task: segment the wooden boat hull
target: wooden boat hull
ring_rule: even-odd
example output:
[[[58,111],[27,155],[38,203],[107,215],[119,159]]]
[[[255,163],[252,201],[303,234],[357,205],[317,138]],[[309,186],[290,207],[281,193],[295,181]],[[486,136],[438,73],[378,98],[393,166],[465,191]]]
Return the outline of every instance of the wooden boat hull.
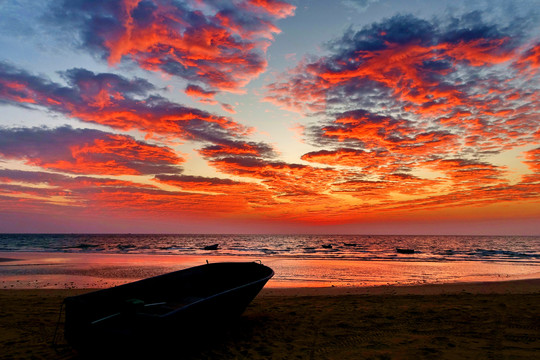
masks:
[[[232,263],[213,263],[174,272],[138,281],[65,299],[66,315],[64,337],[75,348],[89,347],[96,343],[111,342],[119,343],[159,337],[164,334],[186,332],[228,321],[241,315],[250,303],[274,274],[273,269],[258,263],[250,262]]]

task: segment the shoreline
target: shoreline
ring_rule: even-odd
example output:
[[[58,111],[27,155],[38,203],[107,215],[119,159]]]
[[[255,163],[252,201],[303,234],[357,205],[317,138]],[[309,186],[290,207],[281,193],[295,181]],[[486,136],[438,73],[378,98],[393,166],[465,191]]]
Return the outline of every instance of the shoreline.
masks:
[[[371,261],[332,259],[294,259],[275,257],[262,258],[263,263],[273,269],[276,275],[267,283],[267,288],[342,288],[346,289],[359,288],[372,288],[387,285],[404,286],[430,284],[447,284],[475,282],[494,282],[510,280],[540,279],[540,264],[468,261],[431,262],[411,261]],[[182,255],[106,254],[79,253],[0,252],[0,289],[23,288],[81,288],[105,288],[195,266],[202,265],[208,261],[212,262],[231,261],[257,261],[251,257],[211,255],[206,256]]]
[[[540,278],[531,279],[495,281],[463,282],[432,284],[410,285],[385,285],[379,286],[349,287],[301,287],[279,288],[265,287],[261,292],[259,296],[265,297],[280,296],[336,296],[359,295],[370,295],[374,296],[385,295],[440,295],[471,294],[475,295],[500,294],[533,294],[540,293]]]

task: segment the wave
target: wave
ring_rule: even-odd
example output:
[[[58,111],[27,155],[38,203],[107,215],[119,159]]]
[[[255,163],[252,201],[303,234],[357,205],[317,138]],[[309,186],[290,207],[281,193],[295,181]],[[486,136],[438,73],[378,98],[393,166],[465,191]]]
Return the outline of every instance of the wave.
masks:
[[[423,261],[496,261],[540,263],[540,237],[502,237],[462,236],[363,236],[341,235],[136,235],[103,235],[69,234],[38,235],[32,234],[0,234],[0,251],[8,252],[16,251],[77,252],[126,253],[187,255],[201,255],[205,254],[259,257],[282,257],[319,259],[352,259],[368,261],[378,260]],[[214,244],[219,244],[218,250],[203,250]],[[404,248],[411,251],[397,251]]]

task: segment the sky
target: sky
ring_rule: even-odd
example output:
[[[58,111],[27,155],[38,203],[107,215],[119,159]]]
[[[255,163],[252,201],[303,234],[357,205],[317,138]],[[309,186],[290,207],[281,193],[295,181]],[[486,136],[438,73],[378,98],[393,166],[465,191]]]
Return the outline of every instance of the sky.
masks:
[[[0,232],[169,233],[287,233],[540,235],[540,0],[507,1],[275,0],[0,0]]]

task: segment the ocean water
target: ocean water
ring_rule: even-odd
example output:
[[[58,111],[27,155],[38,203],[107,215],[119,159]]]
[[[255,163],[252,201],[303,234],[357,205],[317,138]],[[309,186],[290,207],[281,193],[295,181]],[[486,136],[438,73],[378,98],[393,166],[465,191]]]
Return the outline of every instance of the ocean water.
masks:
[[[275,274],[266,287],[306,287],[404,285],[480,281],[492,281],[540,278],[540,237],[505,236],[372,236],[322,235],[130,235],[36,234],[1,234],[0,239],[0,288],[104,288],[209,262],[232,261],[260,261],[274,269]],[[206,246],[218,244],[218,250],[205,250]]]
[[[200,235],[96,234],[0,234],[0,252],[42,252],[164,255],[235,256],[264,259],[273,258],[352,260],[412,261],[431,262],[472,261],[540,264],[540,236],[412,236],[318,235]],[[218,250],[205,250],[206,246],[218,244]],[[398,249],[413,250],[408,253],[404,253]]]

